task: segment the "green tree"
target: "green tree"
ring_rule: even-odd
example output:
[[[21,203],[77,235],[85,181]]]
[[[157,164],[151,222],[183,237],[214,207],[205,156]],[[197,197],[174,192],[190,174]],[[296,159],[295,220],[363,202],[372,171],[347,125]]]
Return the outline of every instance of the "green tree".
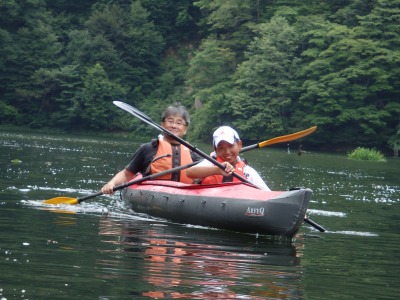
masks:
[[[326,22],[319,27],[325,29],[324,33],[319,34],[319,39],[309,39],[308,42],[317,46],[304,51],[303,55],[310,56],[314,58],[303,67],[303,74],[306,79],[303,84],[303,91],[300,101],[303,113],[297,113],[296,117],[312,124],[319,125],[321,129],[335,134],[321,136],[319,143],[338,144],[346,144],[350,141],[362,145],[370,144],[379,147],[386,143],[396,124],[399,113],[399,106],[393,101],[399,92],[397,83],[399,78],[399,57],[398,46],[395,42],[389,43],[387,37],[397,37],[399,25],[395,21],[397,13],[393,6],[390,10],[383,10],[381,5],[386,6],[386,2],[378,1],[373,11],[368,15],[360,18],[360,26],[349,28],[345,26]],[[315,36],[315,29],[314,34],[306,33],[310,37]]]
[[[191,43],[197,39],[200,35],[197,24],[200,17],[200,12],[198,8],[193,5],[194,0],[177,0],[173,1],[167,0],[141,0],[141,4],[149,13],[148,20],[154,23],[155,27],[162,35],[166,42],[167,48],[176,48],[176,46],[182,43]]]
[[[42,93],[40,97],[48,102],[47,109],[48,116],[45,121],[48,126],[57,127],[67,129],[73,128],[73,126],[76,116],[70,113],[73,105],[73,101],[77,93],[82,88],[81,76],[75,65],[65,65],[59,68],[40,68],[32,75],[32,86]]]
[[[106,57],[110,57],[109,54],[113,55],[113,51],[109,45],[118,53],[118,59],[113,61],[104,61],[105,66],[112,64],[119,70],[117,74],[110,72],[113,77],[118,77],[122,85],[128,87],[132,87],[130,91],[130,97],[135,98],[142,99],[144,95],[148,95],[154,87],[152,81],[159,71],[160,57],[164,44],[161,34],[156,31],[154,24],[148,21],[149,15],[148,11],[141,5],[140,1],[134,1],[128,9],[122,6],[114,5],[110,5],[96,9],[86,23],[86,25],[92,39],[106,40],[109,44],[105,46],[107,53]]]
[[[398,153],[400,149],[400,122],[399,122],[393,135],[389,138],[388,143],[389,146],[393,151],[394,156],[398,156]]]
[[[189,96],[193,99],[197,110],[193,117],[193,121],[196,125],[196,129],[192,135],[197,138],[203,138],[207,136],[212,129],[213,124],[220,123],[222,115],[231,115],[230,106],[224,94],[229,90],[228,86],[232,83],[231,77],[235,69],[236,62],[234,53],[228,48],[223,47],[220,41],[212,37],[203,41],[199,49],[191,60],[187,74],[186,84],[190,92]],[[207,118],[203,117],[207,114]]]
[[[155,88],[152,92],[140,105],[142,108],[146,108],[147,111],[158,120],[161,114],[167,105],[176,102],[180,102],[188,108],[192,107],[192,101],[188,95],[188,90],[185,86],[185,78],[192,50],[190,46],[184,45],[175,49],[170,49],[161,63],[160,66],[161,71],[159,76],[155,79]]]
[[[121,54],[109,40],[102,34],[93,35],[86,29],[82,30],[71,30],[68,34],[68,43],[65,48],[66,56],[67,61],[76,66],[77,70],[82,74],[86,73],[86,69],[92,66],[100,61],[112,78],[118,78],[121,74],[121,65],[124,59],[120,58]]]
[[[259,1],[247,0],[232,0],[228,1],[222,0],[199,0],[193,3],[200,8],[203,17],[200,21],[200,23],[203,27],[208,28],[208,32],[213,35],[216,35],[225,48],[229,48],[236,53],[240,61],[241,55],[251,40],[253,36],[251,29],[253,25],[259,22]]]
[[[291,27],[283,17],[276,16],[272,18],[269,23],[260,24],[257,31],[257,36],[251,43],[245,55],[246,60],[238,66],[235,76],[235,92],[232,96],[232,110],[236,116],[234,124],[239,129],[245,134],[247,138],[255,140],[266,136],[264,130],[268,130],[272,135],[277,135],[287,131],[289,120],[290,106],[292,102],[291,95],[291,90],[296,78],[295,78],[297,62],[295,55],[298,44],[298,37],[293,27]]]
[[[72,106],[70,109],[73,116],[77,116],[74,121],[75,122],[74,126],[78,128],[107,129],[114,129],[119,127],[119,122],[113,106],[112,101],[116,98],[124,97],[126,94],[126,90],[118,83],[109,79],[105,71],[99,63],[87,70],[87,73],[83,80],[83,86],[79,93],[76,97]]]
[[[9,102],[10,95],[13,91],[8,87],[14,82],[16,75],[12,76],[13,72],[9,72],[11,62],[9,61],[12,59],[16,60],[14,53],[15,46],[13,42],[13,36],[6,30],[0,28],[0,94],[1,100]]]
[[[99,1],[97,0],[74,1],[58,0],[45,0],[47,8],[52,11],[56,15],[61,15],[65,16],[68,20],[68,28],[71,30],[75,28],[81,27],[81,24],[83,24],[90,14],[92,5],[93,5]]]
[[[201,104],[197,103],[197,108],[193,114],[193,125],[189,133],[189,137],[205,141],[210,141],[211,134],[219,125],[233,125],[233,115],[231,107],[231,101],[229,97],[229,94],[233,87],[233,81],[225,81],[214,85],[207,89],[201,90],[201,96],[207,98],[207,102]]]
[[[360,24],[358,19],[360,16],[364,16],[370,13],[376,1],[374,0],[352,0],[347,3],[342,3],[334,1],[328,1],[332,8],[331,12],[329,19],[333,22],[351,27],[354,27]]]
[[[204,40],[190,62],[189,68],[187,72],[187,83],[193,90],[200,90],[211,87],[214,85],[226,80],[234,70],[236,61],[234,53],[230,49],[222,47],[221,42],[211,36],[210,38]]]
[[[46,115],[48,115],[50,106],[53,99],[46,97],[42,97],[45,93],[41,87],[31,84],[36,72],[41,68],[53,68],[59,65],[61,61],[60,52],[62,48],[57,36],[53,31],[51,25],[40,20],[32,20],[30,27],[23,27],[16,32],[13,36],[13,53],[8,56],[7,71],[8,74],[14,74],[5,80],[8,81],[6,94],[9,94],[8,98],[9,104],[17,108],[24,117],[19,120],[20,124],[31,124],[31,126],[42,126]]]

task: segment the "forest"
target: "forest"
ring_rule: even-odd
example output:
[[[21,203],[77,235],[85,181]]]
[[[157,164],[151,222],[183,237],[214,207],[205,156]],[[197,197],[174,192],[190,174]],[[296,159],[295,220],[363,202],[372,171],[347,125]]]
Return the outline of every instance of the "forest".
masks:
[[[186,139],[210,142],[213,130],[220,125],[230,125],[237,129],[244,141],[260,141],[302,130],[316,125],[319,129],[307,138],[307,146],[315,149],[343,151],[356,147],[376,148],[392,154],[400,148],[400,0],[228,0],[91,0],[79,1],[57,0],[8,0],[0,2],[0,125],[37,129],[52,128],[71,132],[88,130],[107,133],[127,132],[136,137],[154,135],[153,130],[112,104],[113,100],[124,101],[140,109],[158,122],[164,108],[171,103],[180,102],[188,108],[192,118]]]

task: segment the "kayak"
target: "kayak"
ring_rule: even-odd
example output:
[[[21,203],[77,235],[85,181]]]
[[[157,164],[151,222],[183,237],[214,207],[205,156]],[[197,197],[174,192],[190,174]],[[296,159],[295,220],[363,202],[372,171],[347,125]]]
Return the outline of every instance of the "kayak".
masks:
[[[152,180],[129,186],[122,191],[121,196],[134,212],[147,214],[151,216],[167,219],[176,222],[257,234],[275,235],[291,237],[297,233],[304,221],[305,216],[312,194],[312,189],[302,188],[285,191],[263,191],[245,183],[237,182],[207,185],[191,184],[162,180]]]

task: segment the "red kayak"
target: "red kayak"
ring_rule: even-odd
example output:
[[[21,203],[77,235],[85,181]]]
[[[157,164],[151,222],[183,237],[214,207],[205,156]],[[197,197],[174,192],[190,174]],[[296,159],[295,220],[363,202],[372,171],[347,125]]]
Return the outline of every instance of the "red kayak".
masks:
[[[159,217],[186,224],[192,224],[257,234],[277,235],[291,237],[299,230],[303,222],[312,194],[312,190],[303,188],[286,191],[262,191],[244,183],[227,183],[211,185],[186,184],[178,182],[158,180],[153,180],[130,186],[122,191],[122,197],[135,212],[144,213],[155,217]]]

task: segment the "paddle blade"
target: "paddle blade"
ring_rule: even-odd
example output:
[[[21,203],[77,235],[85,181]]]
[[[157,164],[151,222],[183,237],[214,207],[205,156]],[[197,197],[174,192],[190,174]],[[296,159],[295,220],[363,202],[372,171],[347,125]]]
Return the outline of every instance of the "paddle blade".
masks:
[[[270,145],[280,143],[292,141],[303,137],[308,135],[315,131],[317,128],[317,126],[314,126],[302,131],[301,131],[291,134],[274,138],[271,139],[266,141],[262,142],[259,143],[258,146],[260,148]]]
[[[58,197],[50,199],[44,201],[43,203],[46,204],[55,204],[53,205],[60,204],[69,204],[71,205],[78,204],[78,200],[77,198],[61,197]]]

